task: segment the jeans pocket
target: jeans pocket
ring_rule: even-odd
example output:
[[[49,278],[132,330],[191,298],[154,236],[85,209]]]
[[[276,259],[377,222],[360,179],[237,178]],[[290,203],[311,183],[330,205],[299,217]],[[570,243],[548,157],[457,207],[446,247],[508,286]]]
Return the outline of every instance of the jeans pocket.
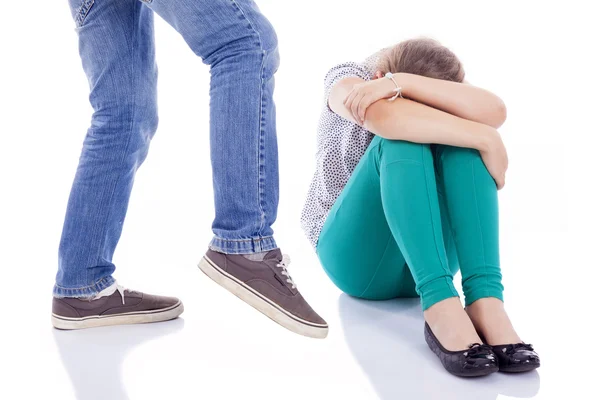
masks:
[[[88,15],[94,4],[94,0],[69,0],[70,5],[72,14],[75,21],[76,27],[79,28],[83,26]]]

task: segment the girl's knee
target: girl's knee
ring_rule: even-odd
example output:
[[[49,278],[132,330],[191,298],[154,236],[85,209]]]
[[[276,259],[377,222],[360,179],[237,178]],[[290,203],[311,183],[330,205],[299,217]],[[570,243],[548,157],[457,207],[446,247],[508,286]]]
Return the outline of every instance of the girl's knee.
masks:
[[[395,287],[384,285],[373,285],[373,280],[374,276],[360,275],[362,276],[337,276],[332,273],[332,271],[324,266],[324,270],[334,285],[340,290],[351,297],[368,300],[387,300],[399,297],[400,293]]]
[[[431,158],[431,147],[427,144],[416,143],[399,140],[381,139],[381,154],[383,158],[385,158],[387,163],[399,161],[411,161],[421,163],[427,158]]]
[[[480,152],[474,149],[458,147],[443,145],[438,145],[436,149],[437,155],[441,161],[453,162],[470,163],[474,161],[481,162],[481,157]]]

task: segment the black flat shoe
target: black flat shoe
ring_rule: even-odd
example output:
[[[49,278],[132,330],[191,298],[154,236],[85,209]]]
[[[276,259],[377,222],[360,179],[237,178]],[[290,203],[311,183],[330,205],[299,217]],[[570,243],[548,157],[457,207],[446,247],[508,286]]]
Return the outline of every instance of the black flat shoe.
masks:
[[[533,370],[540,367],[540,359],[538,355],[530,344],[518,343],[519,344],[497,345],[491,347],[498,360],[499,370],[502,372],[525,372]]]
[[[462,377],[474,377],[487,375],[499,371],[498,361],[491,347],[484,344],[471,344],[468,349],[460,351],[447,351],[436,338],[428,324],[425,323],[425,338],[429,347],[438,357],[447,371],[454,375]]]

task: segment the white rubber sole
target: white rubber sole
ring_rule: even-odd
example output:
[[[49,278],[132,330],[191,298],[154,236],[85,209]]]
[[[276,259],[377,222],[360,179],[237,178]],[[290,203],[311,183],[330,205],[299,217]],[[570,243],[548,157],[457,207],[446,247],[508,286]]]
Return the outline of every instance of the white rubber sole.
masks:
[[[70,318],[52,314],[52,324],[55,328],[63,330],[70,330],[81,329],[105,326],[137,324],[159,322],[165,321],[177,318],[184,310],[183,304],[181,302],[167,308],[156,310],[104,316],[94,316],[79,318]]]
[[[312,338],[325,338],[328,333],[328,326],[306,321],[290,313],[246,284],[224,271],[205,256],[198,265],[201,271],[218,284],[280,325],[295,333]]]

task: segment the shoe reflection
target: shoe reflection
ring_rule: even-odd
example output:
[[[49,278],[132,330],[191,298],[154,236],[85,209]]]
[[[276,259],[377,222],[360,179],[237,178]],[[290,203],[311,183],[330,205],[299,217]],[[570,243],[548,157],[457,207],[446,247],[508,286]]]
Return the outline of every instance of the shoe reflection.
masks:
[[[115,326],[69,331],[64,331],[53,329],[53,334],[63,363],[72,383],[78,400],[118,400],[129,399],[127,392],[122,379],[122,365],[128,353],[134,348],[144,343],[181,330],[184,325],[184,321],[181,317],[170,321],[148,324]]]
[[[459,378],[447,373],[437,358],[428,348],[423,337],[423,328],[424,324],[419,299],[398,299],[387,301],[369,301],[357,299],[342,293],[339,299],[339,310],[342,327],[347,344],[355,358],[368,377],[379,398],[383,400],[409,399],[480,400],[496,400],[499,394],[519,398],[532,398],[539,392],[540,381],[538,371],[512,375],[497,373],[481,378]]]

